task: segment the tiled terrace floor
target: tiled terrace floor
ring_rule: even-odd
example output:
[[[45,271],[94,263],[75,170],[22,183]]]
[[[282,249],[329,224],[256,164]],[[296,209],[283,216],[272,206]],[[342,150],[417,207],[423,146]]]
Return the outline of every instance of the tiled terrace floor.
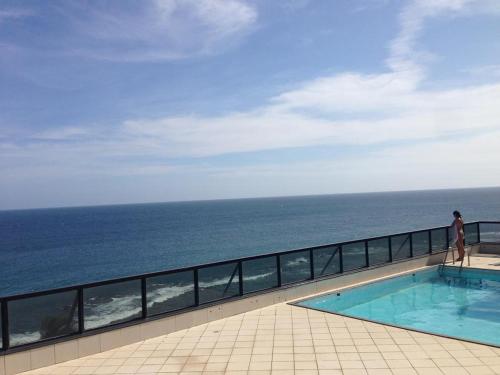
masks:
[[[374,375],[391,374],[395,375],[418,374],[426,375],[441,374],[500,374],[500,349],[381,325],[288,305],[283,303],[231,317],[95,355],[28,372],[24,374],[191,374],[261,374],[365,374]]]
[[[476,254],[470,257],[470,267],[500,270],[500,255],[486,254]],[[462,266],[468,267],[468,262],[466,257]],[[447,262],[447,265],[454,265],[450,262]],[[454,266],[459,266],[459,263],[455,263]],[[457,256],[456,251],[455,253],[455,259]]]

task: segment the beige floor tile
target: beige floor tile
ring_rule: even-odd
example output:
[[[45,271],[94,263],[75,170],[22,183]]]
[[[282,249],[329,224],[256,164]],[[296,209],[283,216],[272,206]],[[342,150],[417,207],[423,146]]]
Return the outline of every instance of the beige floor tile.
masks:
[[[366,369],[381,369],[388,368],[386,361],[382,360],[364,360],[362,361]]]
[[[368,375],[391,375],[393,374],[391,370],[389,369],[367,369],[367,371]]]
[[[207,363],[204,368],[204,371],[224,371],[227,365],[227,363],[226,362],[223,362],[219,363]]]
[[[274,370],[294,370],[294,363],[292,362],[279,362],[273,361],[272,364],[272,370],[274,373]]]
[[[337,353],[338,360],[361,360],[361,357],[359,353],[355,352],[348,352],[346,353],[341,352]]]
[[[363,363],[361,360],[355,361],[357,360],[350,360],[346,361],[340,360],[341,367],[343,370],[346,369],[363,369],[365,368]]]
[[[485,375],[494,374],[494,371],[490,368],[487,366],[465,366],[464,368],[472,375]]]
[[[247,371],[249,367],[249,362],[236,361],[234,362],[229,362],[227,365],[226,370],[229,371]]]
[[[228,355],[211,355],[208,359],[208,363],[225,363],[229,362],[230,356]]]
[[[257,361],[255,362],[250,362],[249,369],[250,370],[261,370],[270,371],[272,368],[272,362],[270,361]]]
[[[96,372],[97,367],[95,366],[84,366],[77,368],[72,374],[84,375],[93,374],[95,370]]]
[[[313,369],[296,369],[295,372],[296,375],[318,375],[318,371]]]
[[[406,358],[403,352],[383,352],[381,353],[385,360],[386,359],[406,359]]]
[[[159,370],[160,374],[162,372],[170,372],[177,373],[181,371],[184,365],[185,364],[164,364]]]
[[[361,359],[364,360],[382,360],[384,359],[381,353],[375,352],[370,352],[366,353],[359,353]]]
[[[410,362],[406,359],[387,359],[386,362],[389,368],[393,369],[404,368],[411,368],[412,366]]]
[[[368,374],[366,370],[364,369],[343,369],[343,375],[366,375]]]
[[[343,375],[343,373],[341,370],[337,369],[319,369],[318,371],[319,375]]]
[[[140,374],[149,374],[154,373],[159,371],[162,366],[160,365],[143,365],[138,369],[137,373]]]
[[[341,367],[340,362],[335,360],[333,361],[328,361],[318,360],[317,363],[318,369],[321,370],[336,370],[341,369]]]
[[[453,366],[449,367],[445,366],[440,366],[439,369],[446,375],[469,375],[469,372],[465,369],[462,367]]]
[[[395,375],[418,375],[418,374],[415,369],[411,368],[399,368],[395,369],[391,369],[392,373]]]
[[[410,362],[414,368],[431,368],[436,367],[435,363],[431,360],[427,359],[409,359]]]
[[[273,359],[273,355],[271,354],[252,354],[250,361],[253,362],[271,362]]]
[[[100,366],[95,370],[93,374],[112,374],[116,373],[116,372],[120,366]]]
[[[433,360],[435,364],[439,367],[455,367],[462,366],[453,358],[434,358]]]
[[[443,373],[442,371],[437,368],[417,368],[415,369],[419,375],[442,375]]]
[[[317,369],[317,365],[316,361],[295,361],[294,364],[294,366],[297,373],[297,370],[315,370]]]

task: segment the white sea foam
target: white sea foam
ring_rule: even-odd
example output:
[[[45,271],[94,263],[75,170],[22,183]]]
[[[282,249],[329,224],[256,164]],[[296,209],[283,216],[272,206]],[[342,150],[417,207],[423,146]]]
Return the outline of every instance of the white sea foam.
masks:
[[[148,307],[152,306],[156,303],[161,303],[182,295],[189,292],[194,290],[194,285],[186,285],[184,286],[167,286],[160,288],[155,289],[154,291],[148,294]]]
[[[285,265],[289,267],[298,266],[302,264],[306,263],[310,260],[309,259],[304,257],[300,257],[294,260],[288,261],[287,261]]]
[[[38,330],[34,332],[30,332],[16,333],[10,334],[10,345],[20,345],[35,342],[40,340],[41,338],[41,334]]]
[[[262,279],[270,276],[274,274],[276,272],[267,272],[269,273],[260,274],[252,276],[244,276],[244,281],[252,281]]]
[[[100,304],[92,307],[89,313],[85,315],[85,328],[95,328],[101,326],[106,325],[138,315],[142,312],[141,297],[138,295],[132,295],[134,296],[116,297],[112,298],[109,302]]]

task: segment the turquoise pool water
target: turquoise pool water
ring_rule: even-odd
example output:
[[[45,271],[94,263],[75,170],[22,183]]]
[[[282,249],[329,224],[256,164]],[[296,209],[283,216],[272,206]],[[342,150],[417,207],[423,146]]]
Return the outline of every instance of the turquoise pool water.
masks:
[[[447,267],[440,273],[437,266],[427,270],[390,279],[302,301],[297,305],[393,325],[493,345],[500,346],[500,271],[472,269],[463,269],[460,274],[456,268]]]

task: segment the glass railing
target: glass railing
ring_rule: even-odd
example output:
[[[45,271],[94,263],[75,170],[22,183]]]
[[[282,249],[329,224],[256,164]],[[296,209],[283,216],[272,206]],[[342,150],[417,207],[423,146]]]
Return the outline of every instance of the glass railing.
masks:
[[[157,317],[182,312],[216,303],[311,280],[336,276],[346,273],[444,251],[448,248],[451,234],[448,227],[434,228],[359,240],[244,258],[87,284],[64,288],[0,298],[0,344],[2,352],[19,350],[59,339],[77,336],[90,331],[97,332],[127,325]],[[475,222],[465,224],[466,244],[483,242],[500,243],[500,222]]]

